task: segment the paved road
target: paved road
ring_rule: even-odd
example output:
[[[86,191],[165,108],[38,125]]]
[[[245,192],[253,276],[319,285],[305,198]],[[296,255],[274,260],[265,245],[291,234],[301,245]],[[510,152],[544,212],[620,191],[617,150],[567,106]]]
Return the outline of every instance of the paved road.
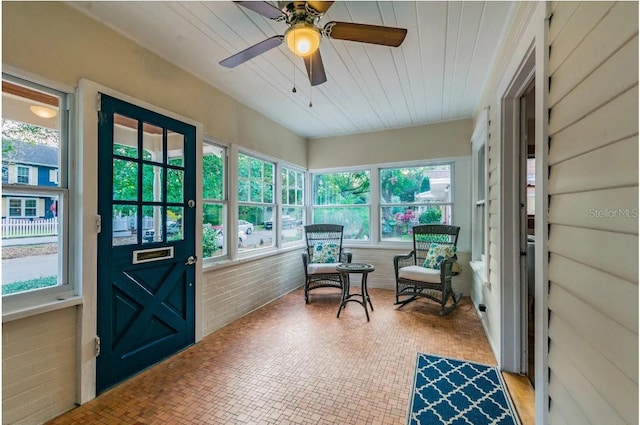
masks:
[[[50,254],[41,256],[17,258],[13,259],[2,259],[2,284],[5,284],[48,276],[57,275],[57,264],[58,258],[57,254]]]

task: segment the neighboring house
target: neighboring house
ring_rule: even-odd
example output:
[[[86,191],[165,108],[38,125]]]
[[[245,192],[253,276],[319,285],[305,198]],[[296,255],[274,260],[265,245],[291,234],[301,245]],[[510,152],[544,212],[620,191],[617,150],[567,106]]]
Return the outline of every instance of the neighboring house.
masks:
[[[2,139],[2,184],[16,184],[34,186],[56,186],[58,182],[58,171],[59,151],[58,147],[31,142]],[[44,196],[36,196],[25,194],[19,196],[2,194],[2,218],[28,219],[41,218],[51,218],[57,215],[57,206],[53,198]]]

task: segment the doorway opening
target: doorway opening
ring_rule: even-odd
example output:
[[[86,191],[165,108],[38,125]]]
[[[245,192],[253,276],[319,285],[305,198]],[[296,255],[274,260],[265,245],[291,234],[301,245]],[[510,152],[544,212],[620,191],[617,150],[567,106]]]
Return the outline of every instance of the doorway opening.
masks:
[[[535,221],[535,198],[534,193],[535,169],[535,50],[532,44],[502,98],[501,178],[500,223],[501,237],[501,325],[502,335],[500,345],[501,368],[506,371],[530,376],[532,382],[535,371],[533,364],[534,345],[533,341],[535,322],[533,315],[533,298],[535,283],[533,276],[528,276],[529,271],[533,272],[535,263],[533,252],[535,245],[533,232]],[[532,255],[526,255],[530,249]]]
[[[521,209],[520,226],[520,279],[524,301],[524,307],[522,311],[522,318],[523,330],[522,334],[523,362],[523,372],[535,388],[535,256],[535,138],[535,84],[533,80],[529,85],[520,99],[520,202]]]

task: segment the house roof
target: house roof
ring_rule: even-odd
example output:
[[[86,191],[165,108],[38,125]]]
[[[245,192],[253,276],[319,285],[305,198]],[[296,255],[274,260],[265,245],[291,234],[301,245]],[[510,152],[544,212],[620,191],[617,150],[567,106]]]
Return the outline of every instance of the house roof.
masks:
[[[54,146],[46,145],[32,142],[28,142],[15,140],[2,139],[2,160],[3,164],[10,163],[19,163],[29,165],[37,165],[57,168],[59,163],[59,148]]]

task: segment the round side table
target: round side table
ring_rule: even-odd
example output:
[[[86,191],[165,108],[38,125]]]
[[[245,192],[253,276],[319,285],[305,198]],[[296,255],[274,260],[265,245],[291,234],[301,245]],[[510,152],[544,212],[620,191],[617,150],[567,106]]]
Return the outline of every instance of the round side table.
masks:
[[[364,263],[343,263],[335,267],[340,274],[342,282],[342,294],[341,303],[338,310],[337,316],[339,319],[341,310],[345,307],[348,302],[355,302],[363,306],[368,322],[369,320],[369,316],[367,306],[367,301],[372,311],[374,310],[368,293],[367,284],[367,279],[368,273],[374,271],[375,269],[373,265]],[[350,283],[349,274],[353,273],[358,273],[362,275],[361,282],[361,293],[350,294]]]

